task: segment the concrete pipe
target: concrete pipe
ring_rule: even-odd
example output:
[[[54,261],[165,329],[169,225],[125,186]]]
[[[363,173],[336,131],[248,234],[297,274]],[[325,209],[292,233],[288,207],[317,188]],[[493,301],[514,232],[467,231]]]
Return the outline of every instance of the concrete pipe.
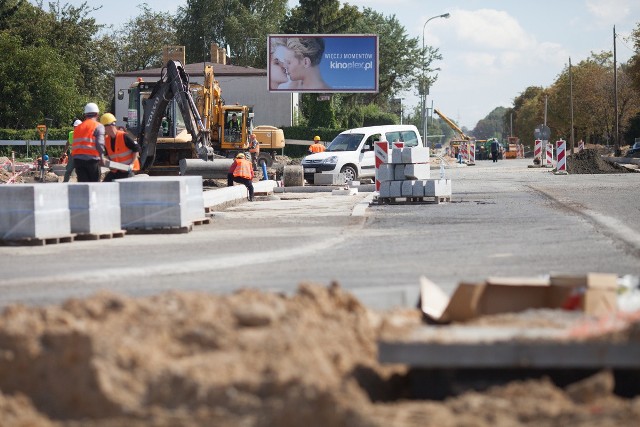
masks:
[[[284,165],[283,181],[284,187],[303,186],[304,184],[304,180],[303,167],[300,165]]]
[[[226,179],[227,177],[228,171],[235,159],[216,159],[208,161],[197,159],[182,159],[179,161],[180,173],[183,176],[201,176],[205,179]]]

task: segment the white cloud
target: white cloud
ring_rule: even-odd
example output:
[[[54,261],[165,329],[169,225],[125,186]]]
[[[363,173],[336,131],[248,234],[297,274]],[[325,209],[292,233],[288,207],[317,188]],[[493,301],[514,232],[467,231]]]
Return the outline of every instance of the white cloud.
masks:
[[[632,1],[638,1],[636,0],[586,0],[587,10],[598,20],[601,25],[614,23],[620,21],[631,13],[632,7]]]
[[[460,42],[464,43],[469,47],[480,50],[518,50],[530,48],[536,40],[525,31],[515,18],[503,11],[488,9],[480,9],[475,11],[461,10],[452,11],[452,28]]]

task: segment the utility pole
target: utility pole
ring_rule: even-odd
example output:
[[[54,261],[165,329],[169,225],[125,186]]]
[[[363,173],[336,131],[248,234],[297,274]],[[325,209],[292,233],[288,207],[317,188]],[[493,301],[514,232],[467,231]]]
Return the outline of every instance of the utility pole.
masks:
[[[614,98],[615,120],[615,132],[614,151],[614,155],[617,157],[621,157],[621,152],[619,142],[619,127],[618,104],[618,93],[617,70],[616,47],[616,37],[615,24],[613,30],[613,41],[614,46],[613,53],[614,57],[613,61],[614,71]]]
[[[570,108],[571,126],[570,139],[571,149],[570,153],[574,156],[574,117],[573,100],[573,96],[572,73],[572,66],[571,59],[569,56],[569,69],[570,91]]]

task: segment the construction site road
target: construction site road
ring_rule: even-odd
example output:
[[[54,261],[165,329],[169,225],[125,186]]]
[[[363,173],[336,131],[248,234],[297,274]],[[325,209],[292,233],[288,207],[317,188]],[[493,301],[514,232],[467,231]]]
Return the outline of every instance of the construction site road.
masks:
[[[197,226],[188,234],[139,234],[104,240],[80,241],[35,247],[0,247],[0,307],[13,303],[38,304],[56,303],[71,297],[84,297],[104,289],[139,297],[168,290],[201,290],[223,294],[245,287],[291,293],[302,282],[328,284],[334,281],[373,305],[384,306],[393,302],[412,304],[418,291],[420,276],[426,276],[450,293],[460,281],[479,281],[491,276],[538,276],[553,273],[578,274],[593,272],[640,275],[640,174],[556,175],[546,168],[529,168],[531,160],[480,161],[474,166],[452,166],[446,169],[446,177],[452,179],[452,203],[428,204],[369,205],[374,193],[360,193],[354,196],[339,196],[329,193],[286,193],[263,197],[213,213],[211,223]]]

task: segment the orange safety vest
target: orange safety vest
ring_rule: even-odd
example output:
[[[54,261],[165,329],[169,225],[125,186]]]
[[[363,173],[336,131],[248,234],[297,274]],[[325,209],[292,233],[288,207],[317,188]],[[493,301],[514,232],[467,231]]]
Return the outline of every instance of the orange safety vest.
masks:
[[[140,170],[140,165],[137,158],[134,162],[135,153],[126,145],[124,137],[126,133],[123,131],[117,131],[115,142],[115,149],[112,149],[111,137],[108,135],[105,136],[105,147],[108,157],[112,161],[129,165],[133,163],[132,169],[136,171]],[[111,170],[115,172],[117,170]]]
[[[233,177],[240,177],[248,179],[253,179],[253,173],[252,166],[250,162],[244,159],[235,159],[235,168],[233,171]]]
[[[313,143],[309,148],[313,154],[314,153],[324,152],[326,148],[325,146],[319,143]]]
[[[72,156],[82,155],[86,155],[99,158],[100,154],[96,146],[96,139],[94,134],[95,130],[99,124],[98,122],[92,119],[86,119],[74,129],[73,133],[72,152]]]

